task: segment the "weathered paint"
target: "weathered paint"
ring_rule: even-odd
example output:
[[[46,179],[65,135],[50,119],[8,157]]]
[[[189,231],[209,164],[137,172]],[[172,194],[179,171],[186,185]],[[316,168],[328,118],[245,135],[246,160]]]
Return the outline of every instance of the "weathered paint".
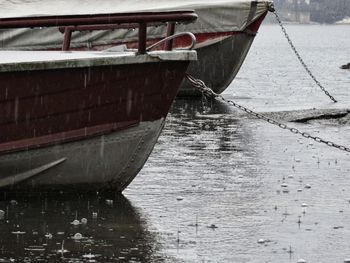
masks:
[[[24,189],[60,189],[68,187],[82,188],[86,190],[99,189],[105,186],[121,192],[132,181],[147,159],[158,137],[171,104],[175,97],[189,63],[188,56],[178,60],[166,59],[166,54],[157,52],[151,58],[152,62],[108,65],[66,68],[56,67],[54,63],[48,68],[40,69],[0,72],[0,113],[2,117],[0,121],[0,179],[11,183],[3,186],[7,188]],[[40,169],[63,158],[64,162],[49,169]],[[24,174],[34,174],[18,181],[20,184],[13,183],[8,178],[22,178]],[[40,60],[33,64],[41,64]]]
[[[42,147],[26,151],[19,151],[0,155],[0,180],[8,183],[0,187],[9,190],[43,191],[62,190],[70,191],[73,190],[85,191],[110,190],[121,192],[131,182],[143,166],[151,152],[156,142],[164,124],[164,117],[154,121],[140,122],[139,125],[125,129],[111,132],[105,135],[92,137],[54,145],[47,147]],[[26,180],[22,180],[15,181],[16,178],[20,178],[24,174],[33,174]],[[65,161],[55,166],[49,165],[63,159]],[[50,169],[42,169],[40,168],[50,166]],[[14,178],[12,181],[4,178]]]
[[[64,141],[94,135],[90,130],[95,129],[99,133],[121,129],[142,121],[154,121],[166,116],[171,103],[177,92],[177,88],[183,77],[189,61],[175,61],[171,62],[151,63],[128,65],[113,65],[109,66],[42,70],[11,72],[0,72],[0,112],[2,117],[0,121],[0,151],[14,151],[26,147],[37,147],[42,144],[57,143],[57,137]]]

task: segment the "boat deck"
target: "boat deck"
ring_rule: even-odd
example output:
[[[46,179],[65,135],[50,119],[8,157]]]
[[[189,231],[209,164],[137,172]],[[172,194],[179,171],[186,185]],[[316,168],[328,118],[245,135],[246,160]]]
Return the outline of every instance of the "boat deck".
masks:
[[[104,66],[113,65],[134,64],[152,62],[163,60],[196,60],[196,52],[194,51],[176,50],[178,51],[155,51],[142,55],[138,55],[132,51],[52,51],[0,51],[0,72],[34,70],[38,70],[60,68],[72,68],[81,67]]]

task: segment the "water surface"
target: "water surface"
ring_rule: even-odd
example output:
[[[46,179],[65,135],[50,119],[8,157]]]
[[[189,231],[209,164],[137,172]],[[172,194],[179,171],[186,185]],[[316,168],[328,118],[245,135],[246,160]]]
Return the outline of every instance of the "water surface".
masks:
[[[161,137],[144,169],[124,193],[147,216],[148,221],[157,231],[157,239],[162,248],[160,252],[181,262],[295,262],[302,257],[309,262],[341,262],[350,257],[350,193],[350,154],[315,142],[253,118],[220,102],[188,102],[176,100]],[[283,120],[285,115],[298,117],[312,114],[314,108],[327,111],[331,109],[348,110],[350,106],[350,72],[338,68],[349,61],[350,26],[312,25],[308,26],[292,25],[286,27],[305,61],[320,81],[339,102],[335,104],[324,95],[302,68],[276,25],[263,25],[239,74],[228,90],[222,95],[241,104]],[[350,146],[350,117],[287,124],[301,130],[344,145]],[[281,187],[284,182],[288,187]]]
[[[178,99],[173,106],[164,129],[147,163],[138,176],[124,192],[125,197],[95,195],[21,196],[3,196],[0,203],[0,262],[208,262],[271,263],[294,262],[301,258],[311,262],[341,262],[350,257],[350,154],[293,134],[245,114],[219,101],[198,100],[188,101]],[[339,103],[334,104],[315,86],[296,59],[277,25],[263,25],[238,76],[223,96],[280,120],[288,120],[312,114],[314,108],[327,112],[330,108],[341,111],[350,109],[350,71],[338,69],[343,64],[349,63],[350,26],[290,25],[287,29],[304,59],[314,73]],[[350,116],[340,118],[315,120],[304,123],[288,123],[288,125],[346,146],[350,147]]]

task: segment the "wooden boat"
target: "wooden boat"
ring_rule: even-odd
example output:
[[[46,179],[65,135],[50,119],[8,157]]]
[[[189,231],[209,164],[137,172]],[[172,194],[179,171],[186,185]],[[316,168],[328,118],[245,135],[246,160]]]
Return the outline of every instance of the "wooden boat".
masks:
[[[10,28],[64,26],[103,25],[117,24],[121,27],[126,27],[133,23],[139,24],[139,39],[138,50],[131,51],[0,51],[0,187],[10,189],[56,190],[81,189],[86,190],[109,189],[120,192],[132,181],[144,164],[152,150],[163,127],[166,116],[190,61],[196,59],[196,51],[186,50],[146,51],[147,23],[163,23],[168,22],[187,23],[195,20],[197,16],[192,11],[166,12],[84,15],[47,16],[29,17],[12,17],[0,19],[0,28]],[[70,42],[66,38],[65,45]]]
[[[42,12],[54,14],[65,12],[69,14],[69,10],[80,10],[95,13],[102,13],[112,9],[118,12],[153,11],[192,9],[199,15],[196,22],[188,26],[186,30],[195,34],[197,41],[195,48],[198,54],[198,60],[191,63],[187,73],[202,80],[217,93],[223,92],[236,76],[248,52],[256,34],[272,2],[271,0],[221,0],[217,1],[207,0],[179,0],[175,1],[163,0],[131,0],[127,1],[119,0],[104,0],[103,3],[93,0],[84,1],[80,0],[61,0],[57,3],[50,0],[36,1],[26,0],[19,0],[15,2],[4,1],[0,6],[1,10],[5,10],[10,14],[30,13],[35,14],[36,10],[43,10],[43,5],[49,7]],[[101,49],[124,44],[130,48],[135,46],[137,38],[135,29],[138,25],[134,25],[127,29],[114,31],[115,25],[99,27],[99,31],[90,31],[91,27],[78,27],[62,28],[72,39],[71,47],[77,49]],[[1,36],[0,48],[7,49],[11,48],[32,49],[54,49],[60,48],[61,35],[57,29],[39,29],[33,32],[22,30],[3,31]],[[169,23],[167,27],[156,25],[148,29],[149,43],[154,43],[169,32],[180,32],[184,30],[183,26]],[[187,96],[200,95],[198,91],[192,87],[188,81],[184,80],[180,90],[179,95]],[[188,38],[180,38],[174,40],[174,47],[182,47],[188,44]],[[51,5],[44,5],[49,1]],[[38,42],[38,38],[43,40]]]

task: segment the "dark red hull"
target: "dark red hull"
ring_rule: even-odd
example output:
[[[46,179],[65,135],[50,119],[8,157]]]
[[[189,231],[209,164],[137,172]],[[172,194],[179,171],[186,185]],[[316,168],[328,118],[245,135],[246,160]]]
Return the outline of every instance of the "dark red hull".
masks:
[[[0,113],[2,117],[0,121],[0,152],[16,151],[24,148],[37,147],[50,144],[79,139],[120,129],[137,124],[142,121],[154,121],[166,116],[188,64],[186,61],[170,62],[79,68],[15,72],[0,72]]]
[[[198,16],[191,11],[166,12],[78,15],[31,16],[0,18],[0,28],[13,28],[75,26],[122,24],[129,26],[135,23],[138,25],[138,48],[136,52],[68,52],[71,34],[65,29],[64,52],[56,51],[0,51],[0,144],[0,188],[49,190],[82,189],[86,191],[93,190],[110,189],[120,192],[131,182],[145,163],[155,144],[164,124],[165,118],[182,80],[190,61],[197,59],[195,51],[171,51],[171,47],[165,51],[146,52],[147,23],[169,23],[194,21]]]
[[[44,52],[2,52],[3,61],[0,65],[0,113],[2,117],[0,121],[0,188],[15,190],[81,190],[85,191],[107,189],[120,192],[130,183],[144,165],[154,146],[161,131],[170,106],[176,95],[190,60],[196,59],[196,54],[192,51],[180,51],[152,52],[146,55],[136,55],[132,53],[80,52],[66,53],[48,51]]]

